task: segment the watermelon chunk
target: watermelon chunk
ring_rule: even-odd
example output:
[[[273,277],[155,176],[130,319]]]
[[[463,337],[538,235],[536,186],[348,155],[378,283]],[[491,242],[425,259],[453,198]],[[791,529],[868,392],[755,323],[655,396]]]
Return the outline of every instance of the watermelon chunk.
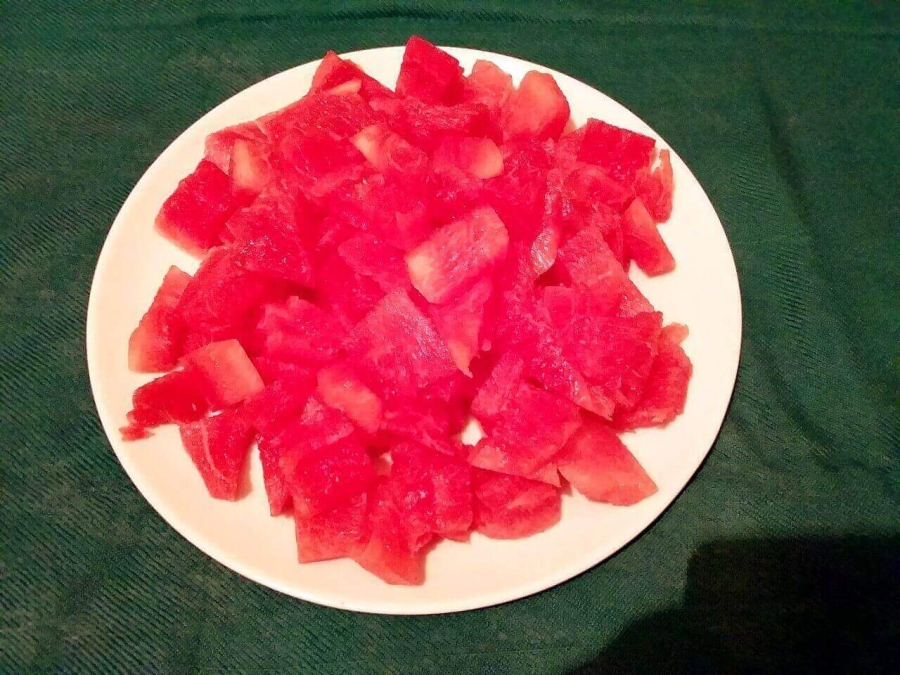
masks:
[[[502,174],[504,169],[502,153],[495,143],[487,138],[448,137],[442,140],[435,150],[433,158],[433,164],[435,171],[445,171],[452,167],[459,169],[477,178],[488,179]]]
[[[403,174],[420,174],[424,172],[428,163],[428,157],[423,151],[413,146],[399,135],[378,125],[372,125],[363,129],[352,137],[351,141],[356,149],[378,170],[382,172],[394,171]]]
[[[368,101],[374,98],[394,96],[392,91],[367,74],[357,65],[351,61],[342,59],[334,51],[328,51],[313,76],[311,91],[330,91],[335,94],[335,88],[350,83],[357,83],[356,91],[364,99]],[[341,91],[353,91],[353,87],[345,88]]]
[[[238,340],[232,339],[206,345],[187,354],[182,361],[186,371],[197,374],[201,380],[206,391],[209,403],[215,409],[222,409],[239,403],[261,392],[265,386],[262,379]]]
[[[655,149],[655,141],[647,136],[594,119],[589,119],[585,126],[584,136],[578,156],[579,160],[600,166],[606,174],[619,181],[630,184],[640,170],[649,166]]]
[[[668,220],[672,211],[673,201],[674,179],[669,150],[664,149],[659,152],[659,165],[651,170],[646,168],[637,174],[635,184],[635,190],[637,195],[645,205],[648,211],[657,223],[662,223]]]
[[[527,537],[545,530],[557,523],[561,516],[560,490],[552,485],[521,477],[473,468],[472,477],[474,500],[474,526],[477,531],[491,538],[508,539]]]
[[[412,290],[402,252],[374,235],[364,233],[351,237],[339,244],[338,249],[339,256],[354,273],[374,280],[385,294],[397,289]]]
[[[580,430],[575,433],[557,459],[559,472],[581,493],[592,500],[622,506],[635,504],[657,492],[657,486],[611,428],[599,421],[586,419]]]
[[[655,276],[672,271],[675,267],[675,260],[659,233],[656,223],[640,199],[634,200],[625,213],[625,244],[630,255],[641,268],[650,276]]]
[[[265,137],[254,120],[225,128],[208,135],[205,141],[205,158],[215,164],[223,173],[230,174],[233,151],[237,141],[264,141]]]
[[[295,296],[281,303],[269,304],[263,308],[263,314],[258,329],[264,336],[264,353],[271,358],[305,364],[323,364],[335,358],[341,348],[346,331],[338,318],[307,301]]]
[[[132,400],[132,411],[127,415],[131,428],[137,430],[158,426],[163,424],[191,422],[204,416],[209,408],[206,383],[197,373],[181,370],[163,375],[140,387],[134,392]]]
[[[386,387],[398,392],[410,394],[453,373],[456,367],[445,344],[431,323],[404,291],[394,291],[383,298],[351,333],[348,343],[350,352],[360,365]]]
[[[406,260],[412,284],[429,302],[439,304],[446,301],[460,293],[478,277],[486,273],[495,262],[505,257],[509,239],[505,226],[491,207],[483,207],[471,212],[468,216],[446,225],[438,230],[425,242],[407,255]]]
[[[490,431],[500,418],[501,414],[515,398],[520,385],[524,382],[525,362],[513,352],[508,351],[503,354],[491,370],[489,376],[478,390],[471,407],[472,414],[476,417],[486,431]]]
[[[259,118],[257,124],[275,148],[279,148],[283,139],[291,132],[304,133],[318,131],[328,134],[338,139],[346,139],[365,127],[380,122],[380,117],[359,94],[352,92],[334,92],[322,91],[310,94],[283,109]]]
[[[176,309],[180,299],[191,278],[188,274],[173,265],[167,272],[147,311],[130,337],[128,353],[129,369],[138,372],[149,372],[170,370],[176,365],[184,337],[185,327]]]
[[[180,429],[182,443],[201,475],[210,495],[214,498],[233,501],[239,496],[243,471],[249,451],[252,438],[252,429],[245,419],[235,410],[227,410],[217,415],[182,425]]]
[[[301,414],[314,387],[314,379],[310,371],[297,371],[291,375],[268,383],[263,390],[245,401],[242,407],[244,416],[255,430],[267,435],[271,435],[282,428],[289,422]]]
[[[299,447],[286,451],[279,460],[280,468],[292,495],[295,511],[301,517],[314,516],[346,504],[354,497],[366,491],[375,478],[372,462],[364,447],[352,438],[346,438],[337,442],[317,448]]]
[[[511,76],[493,63],[489,61],[479,59],[475,62],[469,75],[464,78],[458,94],[457,101],[463,103],[481,103],[487,105],[491,110],[493,115],[499,116],[504,104],[514,89]]]
[[[480,350],[482,329],[485,316],[485,307],[490,297],[492,285],[489,279],[481,279],[469,289],[456,298],[443,304],[429,307],[429,313],[438,332],[446,344],[452,359],[461,372],[471,377],[470,364]]]
[[[407,99],[396,101],[379,101],[380,112],[386,115],[389,126],[415,146],[432,154],[443,139],[455,137],[488,137],[497,141],[500,135],[494,119],[488,106],[481,103],[466,103],[448,106],[442,105],[429,105],[415,99]]]
[[[547,174],[552,164],[552,144],[539,142],[528,138],[504,144],[503,153],[503,173],[486,184],[487,201],[494,207],[508,229],[512,240],[531,242],[542,227],[545,203],[544,196],[547,189]]]
[[[346,367],[333,366],[322,369],[318,374],[317,392],[326,404],[342,412],[363,430],[373,433],[379,428],[382,415],[382,402],[369,388]]]
[[[632,190],[608,176],[600,167],[580,163],[563,179],[561,188],[565,208],[577,217],[584,218],[600,206],[611,209],[617,213],[623,211],[633,197]]]
[[[233,192],[231,179],[214,164],[207,160],[201,160],[194,172],[180,182],[175,190],[164,203],[155,221],[157,231],[184,250],[199,257],[221,242],[221,233],[227,219],[240,205]]]
[[[414,97],[426,103],[436,104],[449,103],[462,85],[462,69],[457,60],[421,37],[412,36],[407,43],[396,87],[397,95],[404,97]]]
[[[361,493],[351,498],[347,503],[316,515],[305,515],[299,512],[295,514],[295,528],[299,562],[304,563],[356,556],[363,550],[367,533],[368,499],[367,493]]]
[[[687,396],[687,390],[692,371],[692,365],[680,344],[688,332],[684,326],[674,324],[661,329],[658,345],[658,352],[644,386],[640,400],[629,410],[617,410],[613,422],[617,429],[632,429],[640,427],[657,426],[668,424],[683,412]]]
[[[539,140],[556,139],[562,134],[570,116],[570,110],[568,102],[552,75],[530,70],[524,77],[516,90],[510,94],[502,110],[501,123],[505,140],[526,136]]]
[[[418,549],[409,545],[410,537],[404,527],[404,512],[389,484],[383,481],[373,492],[373,501],[367,526],[368,540],[363,550],[355,555],[355,559],[360,566],[379,577],[390,584],[419,585],[424,581],[424,566],[425,558],[424,543]]]
[[[469,462],[476,467],[509,474],[530,477],[552,459],[578,427],[580,422],[578,409],[572,402],[526,383],[521,383],[513,399],[499,414],[493,422],[491,433],[470,451]]]

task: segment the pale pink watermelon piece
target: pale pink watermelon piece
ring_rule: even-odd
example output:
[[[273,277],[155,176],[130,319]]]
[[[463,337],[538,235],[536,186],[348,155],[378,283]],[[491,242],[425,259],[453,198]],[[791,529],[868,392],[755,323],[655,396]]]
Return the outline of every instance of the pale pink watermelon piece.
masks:
[[[516,90],[510,94],[502,110],[501,123],[505,140],[526,136],[539,140],[556,139],[561,135],[570,117],[570,110],[568,102],[552,75],[529,70],[524,77]]]
[[[217,415],[201,419],[181,426],[180,431],[183,444],[202,477],[210,494],[214,498],[233,501],[238,498],[241,486],[241,480],[252,438],[252,429],[245,419],[235,410],[227,410]]]
[[[649,213],[657,223],[662,223],[668,220],[671,214],[673,205],[674,177],[669,150],[664,149],[659,152],[659,165],[652,169],[645,168],[637,174],[635,182],[635,191],[637,195],[646,206]]]
[[[318,373],[317,392],[325,404],[342,412],[362,429],[372,434],[379,429],[382,417],[382,403],[378,396],[368,387],[347,367],[337,365],[324,368]]]
[[[632,429],[640,427],[659,426],[667,424],[684,411],[688,387],[692,372],[692,365],[680,344],[687,334],[686,327],[676,324],[664,327],[659,338],[657,355],[644,386],[640,400],[629,410],[617,410],[614,420],[615,427],[619,429]]]
[[[354,146],[379,172],[394,172],[407,175],[424,173],[428,165],[428,157],[423,151],[413,146],[399,135],[379,125],[372,125],[363,129],[353,136],[351,141]]]
[[[369,455],[361,444],[350,437],[319,448],[299,447],[286,451],[279,460],[281,470],[292,496],[295,512],[302,517],[315,516],[347,504],[354,497],[366,491],[375,479],[375,472]]]
[[[504,171],[503,156],[497,145],[489,138],[449,137],[442,140],[435,150],[433,157],[433,170],[440,172],[445,171],[452,167],[463,171],[477,178],[486,179],[498,176]]]
[[[205,141],[205,158],[215,164],[223,172],[229,175],[231,166],[232,154],[235,144],[238,140],[247,141],[265,141],[265,137],[254,120],[225,128],[208,135]]]
[[[208,344],[189,353],[183,357],[182,362],[186,371],[197,373],[203,383],[211,406],[215,409],[221,409],[235,405],[261,392],[264,387],[263,381],[252,362],[238,340],[231,339],[224,341]]]
[[[556,524],[561,516],[560,489],[549,484],[521,477],[473,468],[472,479],[474,498],[474,529],[488,537],[499,539],[510,539],[527,537],[545,530]]]
[[[431,43],[418,36],[412,36],[407,43],[396,87],[397,95],[404,97],[413,97],[430,104],[449,103],[462,85],[462,69],[457,59],[436,47]]]
[[[651,277],[672,271],[675,267],[675,260],[659,233],[656,223],[641,200],[637,197],[625,212],[625,244],[632,259]]]
[[[147,311],[129,339],[128,360],[130,369],[137,372],[150,372],[171,370],[177,363],[185,331],[185,327],[176,309],[180,299],[191,278],[188,274],[173,265],[167,272]]]
[[[633,505],[657,492],[657,486],[611,428],[599,421],[586,419],[581,428],[575,433],[557,458],[559,472],[582,494],[592,500],[622,506]]]
[[[221,232],[228,217],[241,205],[233,192],[231,179],[214,164],[206,160],[201,160],[194,172],[180,182],[175,190],[164,203],[155,221],[156,228],[161,234],[184,250],[199,257],[221,242]]]
[[[483,207],[473,211],[465,217],[450,223],[439,229],[426,241],[406,256],[407,265],[413,286],[431,303],[439,304],[454,297],[470,285],[480,276],[486,274],[497,261],[505,257],[509,240],[506,228],[494,210],[489,207]]]
[[[299,512],[295,514],[295,528],[299,562],[306,563],[354,556],[361,552],[364,547],[367,533],[368,499],[367,493],[361,493],[351,498],[348,502],[328,511],[313,515],[305,515]]]

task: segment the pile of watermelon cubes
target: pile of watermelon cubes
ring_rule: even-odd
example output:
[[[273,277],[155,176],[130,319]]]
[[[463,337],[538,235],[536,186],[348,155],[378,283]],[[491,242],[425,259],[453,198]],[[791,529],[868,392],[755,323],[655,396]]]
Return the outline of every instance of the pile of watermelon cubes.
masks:
[[[559,521],[561,494],[570,486],[591,500],[629,506],[655,493],[656,485],[619,439],[619,431],[667,424],[683,410],[692,365],[680,346],[687,329],[668,324],[629,279],[627,270],[633,262],[649,275],[666,274],[676,263],[656,229],[671,213],[673,181],[669,154],[650,138],[594,119],[575,129],[567,100],[551,75],[529,71],[518,86],[494,63],[479,60],[467,77],[455,58],[416,36],[407,45],[395,91],[329,51],[316,71],[310,92],[284,109],[209,135],[204,159],[164,203],[155,224],[162,235],[203,259],[194,276],[172,267],[129,343],[129,366],[136,372],[167,372],[136,390],[123,437],[137,440],[159,425],[174,423],[212,498],[235,500],[246,494],[248,454],[257,441],[271,515],[293,515],[301,563],[347,557],[391,584],[422,583],[426,553],[441,539],[466,540],[473,531],[495,538],[527,537]],[[483,436],[476,444],[462,444],[461,431],[477,421]]]

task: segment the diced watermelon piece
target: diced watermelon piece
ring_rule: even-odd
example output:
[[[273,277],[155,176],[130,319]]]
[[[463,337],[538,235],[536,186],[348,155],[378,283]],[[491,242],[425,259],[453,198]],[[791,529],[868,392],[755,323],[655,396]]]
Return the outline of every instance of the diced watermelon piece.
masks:
[[[222,409],[239,403],[261,392],[265,386],[262,379],[238,340],[231,339],[224,341],[208,344],[189,353],[182,359],[186,371],[197,373],[203,382],[211,406],[215,409]]]
[[[182,425],[180,429],[182,443],[199,471],[212,498],[234,501],[239,496],[243,471],[249,451],[252,438],[252,429],[246,420],[235,410],[227,410],[217,415]]]
[[[669,150],[664,149],[659,152],[659,165],[651,170],[645,169],[638,173],[635,182],[635,190],[637,195],[645,205],[649,213],[658,224],[668,220],[672,211],[673,201],[674,179]]]
[[[428,209],[434,222],[447,222],[458,219],[479,206],[483,200],[483,191],[484,181],[455,167],[445,166],[441,172],[433,172],[428,175],[425,183],[428,196]]]
[[[226,225],[234,240],[232,245],[237,251],[237,264],[250,271],[307,286],[312,285],[312,265],[309,254],[303,242],[305,236],[297,222],[295,205],[291,199],[273,194],[261,196],[249,207],[240,211],[231,217]]]
[[[286,452],[295,450],[302,451],[312,450],[334,444],[353,435],[356,429],[351,421],[340,411],[324,404],[316,395],[309,397],[301,415],[287,422],[272,436],[264,436],[265,444],[279,457]]]
[[[350,557],[359,554],[363,549],[367,532],[368,497],[365,492],[351,498],[348,502],[328,511],[315,515],[306,516],[301,513],[295,514],[295,528],[299,562],[304,563]]]
[[[631,183],[639,171],[649,166],[655,149],[655,141],[650,137],[594,119],[588,119],[578,157],[580,161],[598,165],[610,176],[619,181],[626,183]]]
[[[263,356],[257,356],[252,358],[253,363],[266,385],[271,384],[279,380],[301,379],[308,379],[311,375],[310,368],[301,364],[274,359]]]
[[[365,127],[380,122],[380,117],[359,94],[351,92],[338,93],[323,91],[309,94],[298,101],[278,111],[264,116],[257,120],[258,125],[274,147],[279,148],[284,137],[292,131],[307,132],[318,130],[340,139],[346,139]]]
[[[658,426],[667,424],[684,411],[689,381],[692,373],[692,364],[679,343],[686,337],[686,327],[676,324],[664,327],[659,338],[657,354],[644,387],[641,398],[631,410],[617,410],[613,424],[619,429],[632,429],[640,427]]]
[[[502,110],[501,122],[505,140],[526,136],[539,140],[556,139],[562,134],[570,116],[570,110],[568,102],[552,75],[530,70],[523,78],[517,89],[510,94]]]
[[[467,103],[449,106],[439,105],[429,105],[415,99],[406,99],[401,101],[379,102],[391,128],[417,147],[429,153],[433,152],[443,139],[450,137],[488,137],[498,141],[500,135],[490,110],[486,105],[479,103]]]
[[[579,492],[592,500],[622,506],[633,505],[657,492],[657,486],[611,428],[599,421],[586,419],[580,430],[575,433],[557,459],[559,471]]]
[[[128,416],[131,427],[138,429],[158,426],[162,424],[191,422],[204,416],[209,408],[205,381],[198,373],[181,370],[172,372],[155,379],[139,388],[134,392],[132,400],[132,410]]]
[[[349,323],[354,324],[370,312],[385,294],[374,279],[357,273],[347,265],[337,252],[324,259],[317,272],[319,297],[323,308],[327,308],[338,315],[346,318]]]
[[[531,245],[531,261],[536,275],[542,275],[550,270],[556,261],[560,239],[560,231],[554,227],[547,227],[538,233]]]
[[[514,89],[511,76],[490,61],[478,59],[474,64],[470,74],[464,78],[458,94],[458,101],[464,103],[481,103],[487,105],[498,117],[504,104]]]
[[[367,74],[357,65],[351,61],[342,59],[332,51],[328,51],[313,76],[311,91],[333,91],[337,87],[353,82],[358,82],[358,88],[356,89],[362,98],[368,101],[374,98],[383,97],[393,97],[392,91]]]
[[[188,329],[185,339],[185,350],[191,350],[212,342],[233,338],[246,339],[256,326],[255,315],[262,303],[282,295],[284,288],[279,281],[266,278],[248,271],[239,264],[239,254],[229,248],[221,247],[210,252],[204,260],[184,291],[177,310]]]
[[[155,221],[156,228],[165,237],[189,253],[200,256],[221,242],[221,233],[227,219],[240,205],[233,192],[230,178],[210,161],[201,160],[194,172],[180,182],[175,190],[164,203]]]
[[[426,103],[435,104],[449,103],[462,85],[462,68],[456,59],[419,36],[412,36],[407,43],[396,87],[397,95],[404,97],[414,97]]]
[[[233,149],[237,141],[264,141],[265,137],[254,120],[222,129],[207,136],[205,143],[205,158],[215,164],[223,173],[230,174]]]
[[[401,443],[391,450],[392,464],[389,483],[398,504],[403,507],[404,529],[409,536],[410,547],[415,550],[434,536],[456,538],[464,537],[471,526],[473,515],[470,470],[466,462],[416,443]]]
[[[364,233],[349,238],[338,245],[338,254],[347,266],[359,275],[373,279],[385,294],[398,289],[412,290],[403,254],[400,250],[383,241],[374,235]]]
[[[495,262],[505,257],[508,243],[508,234],[504,225],[494,210],[489,207],[483,207],[473,211],[466,217],[446,225],[435,232],[428,240],[407,255],[406,259],[412,284],[429,302],[439,304],[446,301],[460,293],[478,277],[486,273]]]
[[[129,369],[138,372],[149,372],[170,370],[176,365],[184,336],[185,328],[177,311],[177,306],[183,293],[192,277],[173,265],[167,272],[149,308],[130,337],[128,353]]]
[[[292,496],[282,473],[280,465],[280,459],[284,451],[283,447],[278,444],[272,444],[269,437],[263,435],[258,444],[262,469],[264,478],[264,484],[271,515],[275,516],[287,513],[292,509]]]
[[[473,468],[472,479],[474,498],[474,519],[475,529],[486,536],[498,539],[510,539],[526,537],[543,531],[556,524],[561,516],[560,490],[552,485],[516,476]]]
[[[306,364],[323,364],[335,358],[341,348],[346,331],[338,318],[307,301],[295,296],[281,303],[266,305],[263,309],[263,315],[259,325],[259,330],[264,337],[264,351],[267,356],[278,359]]]
[[[473,466],[502,473],[530,477],[553,458],[580,424],[578,409],[572,402],[526,383],[521,383],[513,400],[499,413],[488,436],[470,451],[469,461]]]
[[[438,332],[446,344],[454,363],[465,374],[471,377],[470,363],[480,350],[481,340],[481,332],[484,321],[485,307],[490,297],[492,286],[490,279],[481,279],[458,297],[441,305],[434,305],[429,308],[430,315]]]
[[[562,183],[562,194],[566,209],[574,213],[576,217],[584,218],[590,213],[598,209],[598,205],[620,212],[627,206],[633,196],[632,190],[606,175],[601,168],[587,164],[578,164],[565,178]]]
[[[383,482],[373,492],[368,528],[369,537],[365,548],[355,556],[355,560],[362,567],[390,584],[418,585],[424,581],[424,545],[415,550],[409,543],[410,538],[405,529],[403,510],[398,504],[393,491],[387,482]]]
[[[404,174],[421,174],[426,170],[428,163],[428,157],[423,151],[413,146],[399,135],[378,125],[372,125],[363,129],[352,137],[351,141],[355,147],[378,171],[385,172],[392,171]]]
[[[366,491],[375,478],[375,474],[371,459],[363,446],[353,439],[347,438],[335,443],[314,449],[305,447],[299,447],[286,451],[279,460],[282,473],[291,492],[296,513],[301,517],[314,516],[346,504],[354,497]]]
[[[314,387],[314,377],[307,371],[302,374],[297,372],[288,377],[269,382],[263,390],[245,401],[242,407],[244,416],[257,431],[270,435],[284,427],[287,423],[301,414]]]
[[[382,414],[382,402],[350,369],[340,366],[333,366],[322,369],[318,374],[317,392],[326,404],[342,412],[364,430],[373,433],[379,428]]]
[[[362,367],[384,384],[400,392],[412,393],[453,373],[456,368],[445,345],[431,323],[404,291],[394,291],[383,298],[357,326],[350,335],[349,348]]]
[[[626,211],[625,216],[625,244],[630,255],[641,268],[651,277],[672,271],[675,267],[675,260],[659,233],[655,222],[640,199],[635,199]]]
[[[504,352],[491,371],[489,376],[478,390],[471,407],[471,412],[488,432],[493,429],[501,414],[514,399],[524,379],[525,362],[512,351]]]
[[[322,128],[292,130],[285,133],[279,145],[284,161],[284,169],[294,173],[285,176],[299,183],[312,196],[317,197],[327,192],[320,184],[325,183],[331,188],[349,177],[355,176],[354,168],[363,163],[364,157],[347,138],[337,138],[331,133]]]
[[[503,157],[501,151],[493,141],[487,138],[447,137],[441,141],[434,152],[433,165],[435,171],[444,171],[451,167],[457,168],[477,178],[487,179],[499,176],[504,171]]]
[[[552,164],[552,143],[543,143],[527,138],[504,144],[503,151],[504,173],[486,183],[487,200],[494,207],[509,230],[511,240],[531,242],[542,228],[547,184],[547,174]]]

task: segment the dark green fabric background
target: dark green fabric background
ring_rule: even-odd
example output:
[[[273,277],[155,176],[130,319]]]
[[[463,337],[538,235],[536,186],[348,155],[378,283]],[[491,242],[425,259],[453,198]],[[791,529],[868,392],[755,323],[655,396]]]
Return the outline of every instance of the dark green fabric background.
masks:
[[[854,665],[885,673],[900,638],[897,562],[900,558],[900,299],[900,140],[900,6],[896,2],[758,3],[547,2],[276,2],[196,4],[65,2],[0,2],[0,541],[0,673],[290,672],[323,673],[815,672],[825,664]],[[446,616],[399,618],[347,613],[297,601],[244,580],[201,554],[158,517],[127,479],[103,435],[91,398],[84,356],[84,319],[91,276],[100,247],[119,206],[150,162],[191,122],[228,96],[277,71],[338,51],[402,43],[413,32],[437,42],[504,52],[563,70],[615,97],[647,121],[673,145],[703,183],[728,232],[739,270],[744,304],[744,346],[736,394],[716,448],[684,494],[647,533],[608,562],[555,589],[499,608]]]

